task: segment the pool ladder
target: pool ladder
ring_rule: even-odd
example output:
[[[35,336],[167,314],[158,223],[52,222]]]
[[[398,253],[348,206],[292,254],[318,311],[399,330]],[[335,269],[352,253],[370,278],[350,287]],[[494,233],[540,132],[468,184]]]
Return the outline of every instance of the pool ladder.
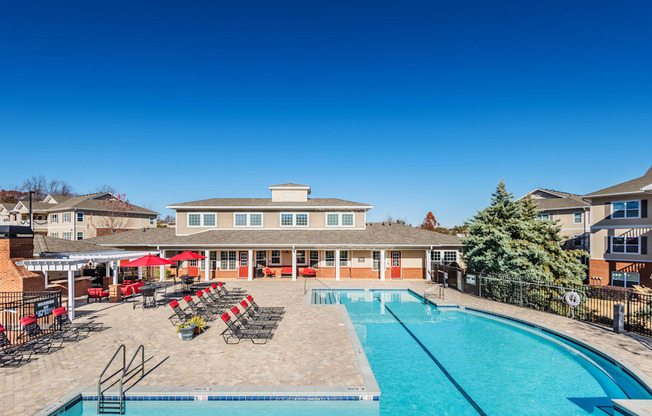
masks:
[[[431,287],[427,289],[424,293],[423,300],[424,303],[427,303],[427,300],[429,296],[430,295],[437,290],[438,290],[438,294],[437,294],[440,299],[444,300],[444,285],[440,283],[436,283]]]
[[[122,343],[117,349],[114,354],[105,367],[98,380],[98,403],[97,414],[124,414],[125,409],[124,402],[124,398],[123,385],[125,376],[129,373],[129,369],[140,351],[141,355],[141,363],[140,365],[141,379],[145,374],[144,358],[145,350],[142,344],[138,347],[128,365],[126,365],[126,347]],[[109,388],[117,382],[110,384],[106,389],[102,390],[102,383],[121,373],[121,376],[118,382],[119,386],[119,391],[118,400],[113,400],[105,399],[103,393]],[[122,367],[102,381],[102,378],[119,353],[122,353]]]

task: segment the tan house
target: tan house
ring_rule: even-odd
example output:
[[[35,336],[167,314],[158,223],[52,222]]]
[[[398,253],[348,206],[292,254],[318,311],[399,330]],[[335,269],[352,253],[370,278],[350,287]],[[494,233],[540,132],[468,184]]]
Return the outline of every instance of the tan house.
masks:
[[[652,254],[648,248],[648,241],[652,231],[652,221],[650,217],[650,200],[652,200],[652,166],[644,176],[585,195],[584,198],[590,201],[591,245],[590,276],[592,284],[632,287],[638,283],[652,288]]]
[[[393,278],[406,278],[429,279],[433,263],[460,263],[460,242],[457,237],[391,223],[368,223],[365,216],[371,205],[334,198],[310,198],[311,190],[309,186],[290,183],[270,186],[271,198],[217,198],[173,204],[167,207],[176,211],[176,227],[127,232],[99,237],[92,240],[94,244],[134,250],[160,249],[167,258],[186,250],[195,251],[207,257],[208,261],[191,262],[183,266],[198,266],[204,278],[236,277],[251,279],[262,276],[268,267],[279,276],[285,274],[295,280],[305,267],[316,269],[317,277],[336,278],[377,278],[383,280]]]
[[[81,240],[119,231],[144,228],[155,228],[158,213],[132,204],[126,209],[116,209],[113,203],[118,199],[109,192],[104,192],[86,195],[74,196],[48,195],[43,201],[32,201],[32,211],[33,219],[32,228],[34,233],[67,240]],[[30,220],[29,201],[22,201],[15,204],[3,203],[0,212],[0,225],[16,225],[29,226]]]
[[[590,203],[585,200],[580,195],[541,188],[537,188],[527,194],[532,196],[537,207],[537,220],[545,220],[558,221],[561,228],[560,234],[564,240],[564,247],[568,249],[573,249],[590,250],[590,221],[589,217],[590,207]]]

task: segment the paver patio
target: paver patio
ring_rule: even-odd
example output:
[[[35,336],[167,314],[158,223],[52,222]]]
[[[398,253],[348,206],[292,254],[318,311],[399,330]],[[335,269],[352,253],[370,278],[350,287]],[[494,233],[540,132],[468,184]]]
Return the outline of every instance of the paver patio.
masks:
[[[21,367],[0,369],[0,415],[26,415],[34,413],[76,387],[96,385],[99,374],[119,344],[126,344],[128,359],[139,344],[145,344],[148,374],[137,386],[336,386],[361,387],[364,383],[344,322],[339,306],[307,306],[303,282],[273,279],[252,282],[229,280],[227,286],[241,286],[251,293],[261,306],[285,306],[286,313],[270,342],[265,345],[254,345],[247,341],[234,345],[226,345],[219,335],[225,326],[219,321],[213,322],[206,332],[190,342],[181,342],[167,318],[172,313],[168,306],[149,310],[133,309],[130,301],[117,304],[80,302],[77,309],[82,321],[92,318],[105,323],[106,329],[79,342],[66,344],[62,350],[43,356]],[[612,333],[609,329],[550,314],[485,300],[447,289],[445,302],[472,306],[524,319],[583,340],[623,359],[652,377],[652,339]],[[410,288],[421,294],[430,285],[424,281],[399,280],[381,282],[377,280],[349,279],[340,281],[324,280],[332,288]],[[308,288],[323,288],[317,281],[309,281]]]

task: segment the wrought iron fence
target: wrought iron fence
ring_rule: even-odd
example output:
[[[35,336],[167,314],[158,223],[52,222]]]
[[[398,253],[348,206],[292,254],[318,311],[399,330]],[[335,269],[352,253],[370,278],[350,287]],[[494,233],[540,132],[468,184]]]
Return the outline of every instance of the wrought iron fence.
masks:
[[[12,344],[18,344],[23,342],[24,337],[20,337],[22,330],[20,323],[20,319],[27,316],[33,315],[37,318],[37,322],[44,332],[49,332],[54,331],[54,325],[55,320],[52,314],[52,310],[61,306],[61,291],[33,291],[29,292],[0,292],[0,324],[5,328],[5,332]]]

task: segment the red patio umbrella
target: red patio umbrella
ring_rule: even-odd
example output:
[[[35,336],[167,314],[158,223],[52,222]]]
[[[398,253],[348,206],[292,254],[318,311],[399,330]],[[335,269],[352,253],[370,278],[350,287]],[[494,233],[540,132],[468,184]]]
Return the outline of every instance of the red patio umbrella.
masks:
[[[132,261],[122,266],[125,267],[143,267],[152,266],[171,265],[175,262],[165,259],[164,259],[154,255],[147,255]]]
[[[206,259],[206,256],[201,255],[190,251],[185,251],[171,258],[168,260],[175,261],[193,260],[202,259]],[[177,267],[177,277],[178,275],[178,271],[179,267]]]

